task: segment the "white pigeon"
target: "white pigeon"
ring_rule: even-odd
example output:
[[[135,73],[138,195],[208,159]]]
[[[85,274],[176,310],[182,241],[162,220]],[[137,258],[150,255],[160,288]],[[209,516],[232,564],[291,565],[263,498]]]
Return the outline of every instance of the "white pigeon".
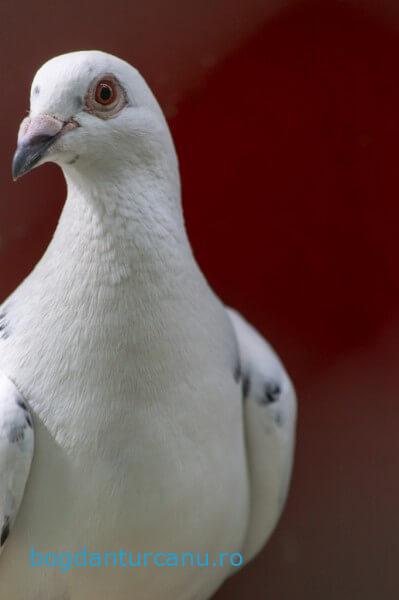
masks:
[[[58,553],[87,552],[113,556],[122,550],[134,557],[188,553],[219,558],[221,553],[240,553],[247,563],[260,549],[270,535],[282,511],[291,473],[296,415],[295,394],[290,379],[272,349],[239,314],[225,307],[210,289],[194,259],[183,223],[178,165],[172,139],[160,107],[140,74],[126,62],[102,52],[86,51],[58,56],[42,66],[32,81],[30,114],[22,123],[13,164],[14,179],[47,160],[61,165],[67,184],[67,199],[54,236],[40,263],[0,308],[0,527],[2,554],[0,561],[0,598],[23,600],[207,600],[238,565],[227,559],[206,566],[143,564],[74,567],[61,573]],[[42,566],[32,560],[32,550],[48,557]]]

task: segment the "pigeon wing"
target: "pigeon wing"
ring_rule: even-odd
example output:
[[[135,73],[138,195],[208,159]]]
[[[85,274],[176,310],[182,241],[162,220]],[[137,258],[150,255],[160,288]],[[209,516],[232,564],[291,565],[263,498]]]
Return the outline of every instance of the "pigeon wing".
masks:
[[[288,490],[292,467],[295,435],[296,411],[296,398],[293,386],[284,368],[273,350],[254,328],[250,325],[235,311],[227,309],[237,338],[240,359],[237,374],[242,383],[244,426],[250,483],[250,506],[249,525],[243,551],[243,555],[246,562],[256,554],[268,539],[277,523],[283,509]]]
[[[26,402],[13,382],[6,376],[0,372],[0,552],[2,551],[16,517],[22,500],[32,461],[34,446],[34,435],[32,418]]]

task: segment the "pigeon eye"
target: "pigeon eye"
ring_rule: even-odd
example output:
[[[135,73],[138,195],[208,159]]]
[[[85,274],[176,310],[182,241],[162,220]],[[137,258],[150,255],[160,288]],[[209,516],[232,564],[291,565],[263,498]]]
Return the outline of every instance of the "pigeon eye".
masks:
[[[118,114],[128,103],[127,93],[113,74],[104,74],[92,81],[88,89],[85,99],[85,110],[90,113],[102,119],[109,119]]]
[[[108,81],[102,81],[97,84],[95,95],[96,102],[104,106],[110,105],[113,101],[115,96],[115,92],[113,83]]]

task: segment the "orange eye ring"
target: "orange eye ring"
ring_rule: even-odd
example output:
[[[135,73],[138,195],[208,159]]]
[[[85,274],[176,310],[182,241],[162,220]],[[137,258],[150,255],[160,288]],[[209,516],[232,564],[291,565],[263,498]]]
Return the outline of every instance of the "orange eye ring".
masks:
[[[97,117],[103,119],[108,119],[117,115],[128,103],[128,97],[126,92],[117,79],[112,73],[104,73],[92,81],[87,90],[84,102],[85,105],[84,110]]]
[[[114,85],[112,81],[102,80],[97,84],[95,94],[95,101],[99,104],[103,106],[107,106],[111,104],[115,99],[116,94]]]

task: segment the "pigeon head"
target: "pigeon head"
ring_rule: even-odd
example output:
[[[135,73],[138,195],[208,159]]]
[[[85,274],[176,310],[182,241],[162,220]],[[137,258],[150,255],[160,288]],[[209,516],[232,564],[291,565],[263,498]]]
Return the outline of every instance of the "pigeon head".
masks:
[[[114,173],[127,168],[131,169],[140,168],[143,164],[150,165],[164,155],[174,155],[173,144],[163,113],[148,86],[137,70],[119,58],[97,51],[83,51],[58,56],[44,64],[36,74],[32,83],[29,115],[21,123],[12,169],[14,180],[39,165],[49,161],[57,163],[64,169],[73,169],[77,172]]]

